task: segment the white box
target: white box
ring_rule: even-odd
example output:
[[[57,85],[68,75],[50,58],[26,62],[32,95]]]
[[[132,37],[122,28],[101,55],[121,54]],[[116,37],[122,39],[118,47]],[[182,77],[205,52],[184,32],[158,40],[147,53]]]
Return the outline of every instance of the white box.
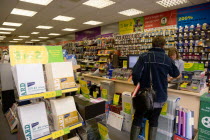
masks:
[[[78,114],[75,104],[74,99],[72,96],[69,96],[65,98],[55,99],[51,99],[50,101],[52,113],[53,118],[54,122],[54,126],[55,130],[58,130],[63,129],[76,123],[79,121]]]
[[[45,92],[46,92],[45,82],[44,77],[43,68],[42,64],[17,64],[12,68],[13,76],[14,79],[16,84],[17,89],[19,96],[22,96],[34,94]]]
[[[76,85],[74,78],[73,68],[72,66],[72,62],[58,62],[56,63],[49,63],[45,65],[46,74],[47,80],[47,86],[49,91],[59,90],[71,88],[75,87]]]
[[[122,102],[123,112],[133,115],[131,114],[134,114],[134,112],[132,100],[132,95],[131,97],[132,93],[130,92],[126,92],[126,91],[122,93]]]
[[[122,111],[120,113],[124,118],[123,123],[122,130],[129,132],[130,132],[132,124],[132,115],[126,113]]]
[[[39,102],[41,103],[27,105],[23,106],[19,106],[18,109],[18,113],[21,125],[25,136],[26,140],[30,139],[30,140],[39,138],[50,134],[49,126],[47,116],[46,110],[44,102]]]

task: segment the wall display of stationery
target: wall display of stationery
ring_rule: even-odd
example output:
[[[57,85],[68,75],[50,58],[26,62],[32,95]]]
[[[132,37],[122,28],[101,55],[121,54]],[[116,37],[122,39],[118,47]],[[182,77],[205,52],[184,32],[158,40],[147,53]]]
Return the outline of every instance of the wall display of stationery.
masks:
[[[152,41],[155,36],[164,36],[165,39],[167,43],[166,43],[165,47],[166,49],[175,46],[174,41],[175,28],[167,29],[169,28],[161,28],[159,29],[149,29],[144,32],[140,33],[136,33],[121,35],[116,35],[115,38],[115,49],[120,51],[121,55],[120,53],[121,56],[126,56],[129,54],[139,54],[148,51],[148,49],[152,48]]]

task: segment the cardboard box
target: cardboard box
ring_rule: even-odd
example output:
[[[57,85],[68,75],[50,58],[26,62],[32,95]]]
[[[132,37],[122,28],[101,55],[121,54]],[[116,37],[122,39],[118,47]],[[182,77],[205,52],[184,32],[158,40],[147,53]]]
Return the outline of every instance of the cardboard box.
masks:
[[[52,91],[66,89],[75,87],[76,85],[74,77],[72,62],[59,62],[55,63],[49,63],[45,65],[47,81],[47,87],[49,91]]]
[[[128,114],[132,114],[130,115],[134,114],[133,103],[132,102],[132,98],[131,94],[133,93],[129,92],[126,92],[126,91],[122,93],[122,102],[123,112],[127,113]]]

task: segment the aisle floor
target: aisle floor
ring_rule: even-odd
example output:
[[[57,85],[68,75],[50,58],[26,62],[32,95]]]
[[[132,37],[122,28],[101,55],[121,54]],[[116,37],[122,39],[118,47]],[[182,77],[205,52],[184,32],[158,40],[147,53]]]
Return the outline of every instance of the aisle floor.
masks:
[[[8,127],[7,121],[3,113],[1,107],[1,103],[0,106],[0,140],[18,140],[17,135],[18,134],[11,134],[9,129],[9,125]]]

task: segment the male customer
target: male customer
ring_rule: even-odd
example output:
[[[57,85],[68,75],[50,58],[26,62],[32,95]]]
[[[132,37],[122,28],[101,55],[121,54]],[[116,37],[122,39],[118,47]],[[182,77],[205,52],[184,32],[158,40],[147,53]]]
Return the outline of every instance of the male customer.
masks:
[[[149,111],[145,112],[141,110],[136,110],[134,116],[133,124],[131,129],[130,140],[137,140],[137,138],[141,130],[141,126],[143,119],[143,118],[147,118],[149,121],[149,140],[155,140],[157,131],[158,121],[159,116],[163,105],[166,102],[167,98],[167,90],[168,84],[167,79],[168,73],[171,77],[175,78],[179,76],[180,74],[173,60],[166,55],[164,50],[164,46],[166,42],[164,38],[160,36],[153,38],[152,44],[153,48],[149,50],[149,52],[140,55],[138,60],[133,69],[133,73],[132,74],[134,85],[136,85],[140,82],[140,90],[145,88],[149,88],[150,86],[150,65],[151,67],[151,71],[153,88],[156,94],[156,97],[154,103],[154,109]],[[139,101],[139,106],[141,106],[141,104]]]

